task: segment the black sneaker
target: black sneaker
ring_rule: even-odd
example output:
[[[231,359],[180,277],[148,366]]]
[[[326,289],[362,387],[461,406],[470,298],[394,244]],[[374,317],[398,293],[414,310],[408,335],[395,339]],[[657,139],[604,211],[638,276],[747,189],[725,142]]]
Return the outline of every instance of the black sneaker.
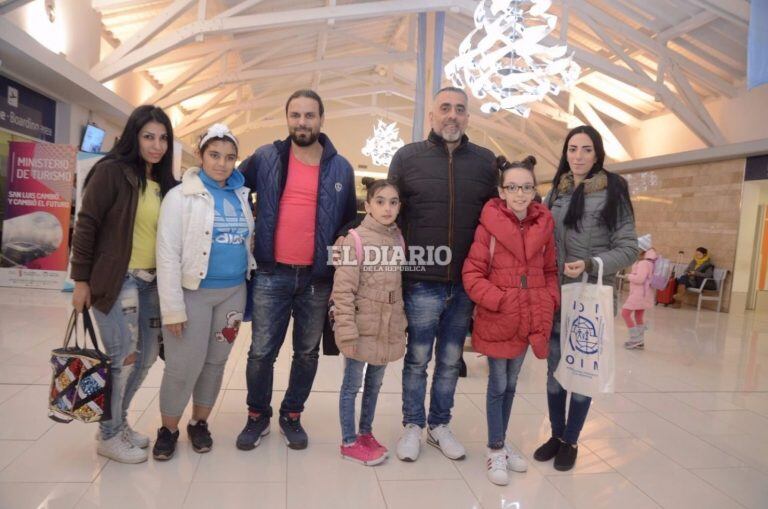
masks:
[[[539,447],[534,453],[534,459],[541,462],[548,461],[555,457],[557,455],[561,445],[563,442],[559,439],[555,437],[551,437],[548,441]]]
[[[236,447],[241,450],[251,450],[259,445],[262,437],[270,433],[270,417],[266,412],[255,419],[249,416],[246,424],[244,428],[238,436],[236,442]]]
[[[300,414],[292,414],[297,416],[292,418],[289,413],[288,415],[281,415],[279,419],[280,430],[289,448],[298,450],[305,449],[308,444],[308,437],[300,422]]]
[[[205,453],[210,451],[213,443],[207,422],[202,420],[197,422],[194,426],[190,424],[187,425],[187,432],[195,452],[200,453]]]
[[[174,454],[179,435],[179,431],[172,432],[167,428],[163,426],[157,431],[157,438],[153,448],[153,456],[155,460],[165,461],[170,459]]]
[[[577,456],[577,451],[578,449],[576,445],[566,443],[562,443],[554,461],[554,468],[559,471],[567,471],[572,469],[575,463]]]

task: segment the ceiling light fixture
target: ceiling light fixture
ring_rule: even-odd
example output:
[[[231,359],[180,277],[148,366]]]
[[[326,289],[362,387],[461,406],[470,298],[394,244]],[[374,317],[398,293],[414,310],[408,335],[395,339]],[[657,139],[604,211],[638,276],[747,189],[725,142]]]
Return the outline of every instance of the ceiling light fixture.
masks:
[[[374,128],[373,136],[367,139],[365,145],[362,150],[362,154],[371,158],[374,165],[388,167],[395,152],[404,145],[404,141],[399,137],[399,129],[396,122],[388,123],[379,118]]]
[[[567,56],[567,45],[547,46],[541,42],[556,28],[557,16],[547,13],[552,4],[551,0],[481,0],[477,5],[474,16],[475,29],[468,34],[459,46],[459,54],[445,66],[445,73],[455,86],[469,89],[474,96],[485,101],[481,106],[482,112],[491,113],[504,109],[526,118],[530,113],[529,103],[540,101],[548,94],[557,95],[561,89],[569,89],[575,82],[582,69],[573,59],[573,53]]]

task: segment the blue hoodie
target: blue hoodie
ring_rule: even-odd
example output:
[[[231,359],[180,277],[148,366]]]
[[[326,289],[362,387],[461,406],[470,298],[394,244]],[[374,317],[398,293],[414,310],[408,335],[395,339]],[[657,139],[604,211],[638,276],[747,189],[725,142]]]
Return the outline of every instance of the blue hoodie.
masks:
[[[247,221],[243,213],[241,203],[235,191],[243,186],[245,180],[242,174],[236,171],[228,178],[224,187],[219,187],[218,183],[209,177],[201,170],[198,175],[213,198],[215,212],[213,230],[213,239],[206,278],[200,283],[200,288],[227,288],[239,285],[244,282],[248,266],[247,241],[249,230]]]

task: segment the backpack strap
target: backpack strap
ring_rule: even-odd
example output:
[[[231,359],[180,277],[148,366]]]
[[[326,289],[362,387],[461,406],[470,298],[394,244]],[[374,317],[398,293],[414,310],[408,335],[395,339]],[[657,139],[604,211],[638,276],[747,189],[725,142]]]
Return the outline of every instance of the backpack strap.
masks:
[[[355,244],[355,249],[356,257],[358,264],[363,264],[363,249],[362,242],[361,238],[358,233],[355,229],[349,229],[348,233],[353,237]]]
[[[355,229],[349,229],[348,233],[353,237],[355,244],[355,249],[356,257],[358,264],[362,264],[364,256],[363,249],[362,240],[358,233]],[[399,230],[397,234],[398,238],[398,241],[404,252],[406,251],[406,246],[404,238],[401,232]]]
[[[645,296],[647,291],[650,289],[651,280],[654,274],[655,268],[655,260],[643,259],[643,261],[651,263],[651,270],[643,283],[643,295]]]

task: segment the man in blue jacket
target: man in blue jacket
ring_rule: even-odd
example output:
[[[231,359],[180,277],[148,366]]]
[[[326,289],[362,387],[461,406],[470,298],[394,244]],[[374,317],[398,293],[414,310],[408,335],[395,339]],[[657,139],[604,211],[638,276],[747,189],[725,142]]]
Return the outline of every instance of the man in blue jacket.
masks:
[[[248,420],[236,443],[239,449],[252,450],[269,431],[275,360],[284,341],[290,318],[293,314],[293,357],[288,387],[279,412],[280,429],[290,449],[307,448],[308,437],[300,422],[300,416],[311,390],[317,369],[319,348],[332,284],[332,268],[328,263],[328,246],[333,244],[339,229],[356,216],[356,205],[353,169],[347,160],[337,153],[329,138],[321,132],[325,109],[319,95],[310,90],[299,90],[291,95],[285,105],[289,137],[261,147],[240,165],[248,187],[256,194],[254,254],[258,267],[252,282],[252,342],[246,363]]]

